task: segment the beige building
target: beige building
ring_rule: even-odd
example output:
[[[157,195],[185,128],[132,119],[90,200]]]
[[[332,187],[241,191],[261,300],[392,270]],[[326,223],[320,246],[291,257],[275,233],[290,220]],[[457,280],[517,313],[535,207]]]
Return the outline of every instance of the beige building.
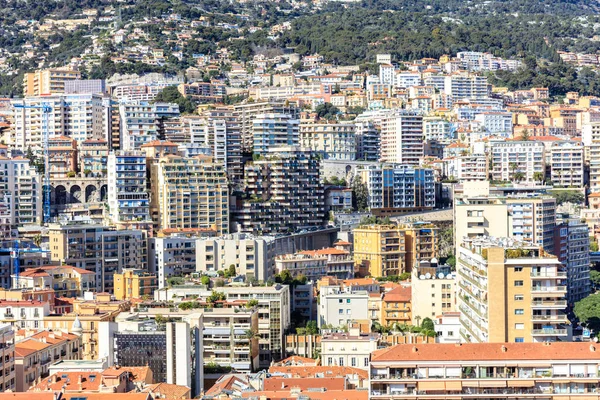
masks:
[[[16,387],[15,380],[16,380],[15,365],[15,350],[14,339],[15,335],[11,325],[0,325],[0,355],[2,358],[2,367],[4,372],[0,377],[0,391],[4,392],[7,391],[15,391]]]
[[[308,148],[323,155],[324,159],[343,160],[356,160],[356,142],[355,133],[356,127],[354,123],[316,123],[312,121],[302,121],[300,125],[300,147]]]
[[[482,236],[509,237],[534,244],[543,246],[545,250],[551,252],[553,248],[553,231],[555,224],[555,217],[556,201],[552,196],[538,195],[510,195],[494,194],[488,182],[465,182],[462,187],[463,191],[459,193],[455,188],[454,211],[454,218],[455,244],[458,245],[463,238]]]
[[[406,271],[411,271],[416,267],[420,261],[429,261],[438,257],[439,245],[439,228],[432,223],[422,222],[404,224],[401,228],[405,231],[406,243]]]
[[[399,275],[406,271],[406,242],[405,231],[394,225],[363,225],[353,230],[354,240],[354,261],[357,266],[374,277]]]
[[[52,69],[37,70],[37,71],[25,74],[23,80],[24,92],[24,96],[36,96],[52,94],[61,94],[65,92],[65,82],[74,80],[81,79],[81,75],[79,71],[68,68],[50,68]]]
[[[456,297],[456,285],[454,275],[449,273],[439,272],[437,268],[415,268],[412,272],[411,284],[412,296],[413,300],[412,305],[412,325],[419,325],[423,318],[429,318],[433,320],[444,313],[455,311]]]
[[[548,254],[540,247],[506,238],[484,238],[466,239],[457,249],[458,309],[461,313],[461,341],[479,343],[488,342],[549,342],[569,340],[571,331],[568,327],[569,322],[564,311],[567,305],[566,298],[566,271],[556,257]]]
[[[146,270],[138,269],[127,269],[120,273],[114,274],[114,295],[116,300],[121,300],[142,299],[146,297],[151,298],[154,292],[158,287],[157,279],[156,275],[150,274]]]
[[[224,164],[212,162],[212,157],[202,156],[187,158],[176,156],[165,156],[151,165],[151,195],[150,208],[155,230],[170,229],[212,229],[219,235],[227,234],[229,230],[229,201],[228,182]]]

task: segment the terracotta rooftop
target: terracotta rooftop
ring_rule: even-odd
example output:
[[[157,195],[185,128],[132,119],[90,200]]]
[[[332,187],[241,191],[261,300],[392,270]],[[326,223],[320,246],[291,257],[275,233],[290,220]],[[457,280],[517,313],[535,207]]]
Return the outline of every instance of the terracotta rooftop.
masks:
[[[191,389],[185,386],[178,385],[165,383],[158,383],[149,386],[144,389],[144,392],[160,395],[155,398],[174,400],[190,398]]]
[[[378,284],[378,282],[372,278],[358,278],[354,279],[348,279],[343,281],[344,286],[358,286],[369,285]]]
[[[148,393],[121,393],[117,394],[113,393],[66,393],[62,395],[61,400],[72,400],[76,399],[83,400],[81,399],[90,400],[113,400],[117,399],[122,400],[151,400],[154,398]]]
[[[151,378],[152,372],[149,366],[141,366],[137,367],[133,367],[111,367],[106,369],[102,371],[102,375],[108,377],[116,377],[124,372],[128,372],[130,375],[130,380],[135,382],[142,381],[149,384],[154,382],[146,382],[146,378]]]
[[[317,365],[317,360],[310,358],[298,356],[291,356],[287,358],[282,360],[277,363],[278,364],[285,367],[298,366],[313,366]]]
[[[244,398],[264,398],[268,400],[290,399],[296,397],[300,397],[307,398],[311,400],[368,400],[368,390],[328,390],[324,392],[302,391],[297,395],[291,393],[290,390],[281,390],[279,391],[269,391],[245,392],[242,394]]]
[[[388,302],[407,302],[411,301],[412,297],[411,288],[409,287],[399,286],[384,294],[383,301]]]
[[[345,255],[350,253],[347,251],[334,248],[325,248],[323,249],[317,250],[313,250],[301,251],[300,254],[313,255],[311,256],[322,255]]]
[[[269,369],[269,373],[283,373],[288,375],[292,378],[310,378],[315,377],[319,374],[325,377],[343,377],[351,375],[356,375],[360,378],[364,379],[368,379],[368,371],[356,368],[343,366],[271,366]]]
[[[225,390],[229,391],[244,389],[249,387],[249,384],[242,380],[239,376],[233,375],[225,375],[220,377],[216,382],[211,388],[207,390],[206,395],[209,396],[216,396],[220,394]]]
[[[165,141],[155,140],[150,142],[149,142],[140,146],[141,148],[158,147],[178,147],[178,145],[170,141]]]
[[[43,379],[40,383],[29,390],[32,391],[60,391],[63,389],[66,391],[90,391],[94,392],[99,391],[100,387],[103,383],[103,375],[99,372],[80,371],[70,372],[62,371]]]
[[[401,344],[373,352],[371,358],[373,362],[382,361],[408,361],[415,362],[424,361],[428,362],[435,361],[469,361],[518,360],[596,360],[600,359],[600,345],[587,342],[551,342],[546,343],[480,343],[458,344],[423,344],[416,346],[409,344]]]
[[[306,390],[310,388],[325,388],[327,391],[332,390],[346,390],[346,380],[342,377],[336,377],[332,378],[328,377],[320,378],[290,378],[272,377],[270,378],[265,378],[263,386],[265,391],[289,390],[292,388],[299,388],[302,390]]]

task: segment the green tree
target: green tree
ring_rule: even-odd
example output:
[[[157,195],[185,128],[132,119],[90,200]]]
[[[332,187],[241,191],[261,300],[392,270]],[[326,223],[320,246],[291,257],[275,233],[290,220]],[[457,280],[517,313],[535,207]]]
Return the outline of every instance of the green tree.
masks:
[[[565,203],[581,204],[585,201],[585,196],[580,191],[574,190],[556,190],[549,193],[555,198],[558,205]]]
[[[176,86],[167,86],[160,92],[156,95],[154,102],[163,102],[174,103],[178,104],[181,113],[195,113],[196,109],[196,105],[189,99],[185,97],[181,94]]]
[[[316,335],[320,333],[317,322],[313,320],[309,321],[308,321],[306,325],[306,333],[312,335]]]
[[[211,295],[206,299],[207,303],[208,303],[213,307],[215,306],[217,302],[226,300],[226,297],[224,293],[220,292],[212,291]]]
[[[600,271],[592,270],[590,270],[590,281],[596,286],[600,286]]]
[[[539,182],[541,182],[540,183],[544,181],[544,174],[545,173],[537,171],[539,172],[534,172],[533,177],[534,181]]]
[[[368,192],[368,188],[366,184],[362,182],[361,176],[356,176],[352,182],[352,201],[354,210],[359,211],[364,211],[368,209],[368,199],[369,195]]]
[[[340,113],[339,109],[332,104],[328,102],[325,103],[320,105],[316,107],[315,111],[319,119],[323,119],[330,120],[337,118],[335,117]]]
[[[231,278],[237,276],[236,267],[234,264],[231,264],[228,268],[228,269],[229,270],[225,271],[224,276],[226,278]]]
[[[590,295],[583,299],[575,303],[574,312],[580,322],[584,324],[591,329],[597,332],[600,330],[600,293],[596,293]]]
[[[591,239],[590,244],[590,251],[595,252],[599,251],[599,246],[597,241],[593,240],[593,242]]]
[[[421,329],[424,330],[431,330],[435,331],[435,326],[433,320],[430,318],[426,317],[425,319],[424,317],[421,323]]]
[[[260,336],[257,331],[250,329],[245,331],[244,338],[248,340],[249,346],[249,350],[251,366],[251,372],[254,372],[254,363],[253,344],[254,340],[260,338]]]
[[[245,305],[245,307],[249,309],[252,308],[256,307],[260,304],[259,303],[257,299],[250,299]]]
[[[204,274],[201,278],[201,283],[204,285],[209,286],[210,284],[210,277],[209,277],[205,275]]]

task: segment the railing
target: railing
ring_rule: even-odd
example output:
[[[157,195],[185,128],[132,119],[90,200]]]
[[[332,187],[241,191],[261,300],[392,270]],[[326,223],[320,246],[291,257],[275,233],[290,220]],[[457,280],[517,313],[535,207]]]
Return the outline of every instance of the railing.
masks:
[[[567,335],[567,329],[554,329],[546,328],[544,329],[533,329],[532,332],[533,335]]]

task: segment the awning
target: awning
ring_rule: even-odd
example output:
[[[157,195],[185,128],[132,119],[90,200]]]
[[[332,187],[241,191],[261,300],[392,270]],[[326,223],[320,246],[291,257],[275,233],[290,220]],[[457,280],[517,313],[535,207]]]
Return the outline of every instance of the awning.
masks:
[[[479,387],[479,381],[475,380],[465,380],[463,381],[462,382],[462,386],[465,387]]]
[[[510,380],[506,383],[508,383],[508,387],[534,387],[535,385],[535,381],[531,380]]]
[[[569,383],[572,381],[568,379],[556,379],[551,381],[552,384],[562,384]]]
[[[418,390],[438,390],[442,391],[446,389],[445,382],[442,380],[436,380],[438,381],[422,382],[418,382]]]
[[[492,388],[497,388],[504,387],[508,386],[506,381],[482,380],[480,382],[480,387],[487,388],[485,387]]]
[[[462,385],[461,381],[447,381],[445,384],[445,389],[448,390],[454,390],[458,391],[462,390]]]
[[[550,368],[553,366],[550,364],[517,364],[518,367],[523,367],[540,368]]]

